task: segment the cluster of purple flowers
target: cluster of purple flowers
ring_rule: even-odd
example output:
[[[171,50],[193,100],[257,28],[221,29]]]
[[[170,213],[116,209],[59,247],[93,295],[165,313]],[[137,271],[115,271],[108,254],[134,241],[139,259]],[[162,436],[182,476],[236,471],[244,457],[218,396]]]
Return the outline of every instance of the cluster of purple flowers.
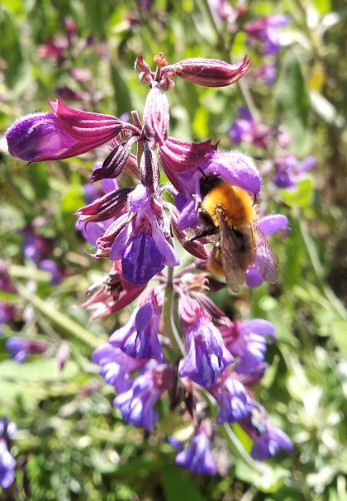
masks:
[[[63,277],[64,274],[55,261],[51,259],[54,247],[54,239],[40,235],[38,228],[42,227],[45,222],[44,218],[39,217],[18,232],[23,236],[23,241],[22,248],[24,257],[27,259],[35,262],[41,270],[49,272],[51,276],[51,285],[58,285]]]
[[[275,172],[272,178],[273,183],[279,188],[292,188],[296,186],[297,182],[304,173],[315,166],[316,162],[316,158],[312,155],[306,157],[301,161],[293,154],[286,151],[290,144],[290,138],[284,129],[280,126],[273,128],[268,125],[257,123],[253,118],[249,110],[245,107],[240,107],[238,111],[240,116],[232,125],[229,132],[229,137],[234,144],[238,145],[243,141],[263,150],[267,155],[268,163],[265,163],[264,175],[274,170]],[[273,141],[282,150],[280,154],[273,155]]]
[[[249,7],[246,1],[239,3],[233,7],[228,0],[208,0],[209,8],[212,16],[217,27],[220,32],[226,32],[232,35],[240,31],[244,31],[247,37],[246,41],[247,45],[259,52],[262,58],[262,64],[253,71],[251,77],[252,79],[263,81],[266,85],[271,86],[274,82],[276,77],[278,62],[274,56],[280,51],[281,47],[284,43],[284,36],[280,29],[289,25],[289,20],[284,14],[275,14],[270,16],[266,16],[244,23],[243,19],[248,12]]]
[[[15,477],[15,472],[16,462],[14,458],[10,453],[11,445],[11,438],[15,432],[17,428],[16,424],[13,422],[9,422],[5,416],[0,419],[0,485],[3,489],[7,489],[13,484]]]
[[[231,321],[206,294],[220,289],[226,285],[208,272],[209,240],[204,237],[189,238],[191,228],[202,227],[198,203],[202,201],[201,180],[210,176],[217,177],[256,199],[261,189],[261,177],[252,159],[238,151],[220,152],[211,142],[193,143],[168,136],[169,118],[169,105],[165,92],[172,88],[177,77],[208,87],[222,87],[237,82],[250,68],[246,58],[234,65],[219,60],[201,59],[186,59],[170,65],[163,53],[154,58],[156,68],[154,72],[140,55],[134,63],[141,82],[150,88],[145,104],[142,123],[136,111],[131,112],[132,122],[127,122],[115,117],[71,108],[58,98],[57,102],[50,102],[51,112],[28,115],[14,124],[7,132],[9,154],[30,162],[70,158],[112,141],[110,153],[102,164],[97,164],[92,176],[92,182],[101,181],[103,195],[88,187],[89,204],[78,210],[78,228],[96,249],[94,256],[98,259],[107,257],[113,262],[112,269],[98,289],[83,306],[94,311],[93,318],[104,316],[120,310],[137,298],[137,304],[128,322],[113,333],[108,342],[94,352],[93,359],[100,366],[102,377],[118,392],[113,402],[127,422],[151,431],[159,416],[155,406],[164,391],[169,395],[171,409],[183,408],[194,424],[194,431],[188,446],[177,454],[176,462],[196,473],[214,474],[216,470],[212,449],[213,429],[211,413],[204,396],[208,395],[218,408],[217,424],[237,422],[253,440],[251,455],[258,460],[274,456],[282,448],[290,451],[292,447],[289,437],[271,424],[264,409],[254,399],[251,387],[260,380],[266,368],[265,359],[267,342],[275,340],[274,325],[262,319]],[[255,239],[255,257],[244,275],[244,282],[255,287],[266,280],[273,262],[267,247]],[[257,224],[265,236],[288,227],[287,217],[278,214],[270,216],[259,214]],[[174,268],[180,264],[173,237],[196,259],[193,263],[168,276],[163,273],[165,267]],[[116,180],[124,170],[138,181],[134,187],[121,187]],[[160,165],[171,183],[160,186]]]
[[[52,38],[48,39],[46,43],[38,46],[38,55],[43,59],[49,59],[55,62],[56,66],[60,67],[64,67],[71,80],[68,85],[64,85],[56,87],[56,93],[63,99],[69,99],[86,102],[91,101],[95,102],[102,98],[104,94],[100,91],[95,93],[91,85],[92,75],[90,69],[78,67],[77,60],[89,49],[95,51],[98,56],[103,57],[108,57],[108,52],[105,43],[98,41],[91,35],[84,37],[79,36],[75,22],[71,17],[64,18],[64,33],[58,33]]]

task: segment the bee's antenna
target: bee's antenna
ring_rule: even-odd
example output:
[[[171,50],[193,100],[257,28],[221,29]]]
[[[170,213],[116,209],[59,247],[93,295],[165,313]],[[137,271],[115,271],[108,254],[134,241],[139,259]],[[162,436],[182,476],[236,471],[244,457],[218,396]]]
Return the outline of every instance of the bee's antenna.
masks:
[[[208,177],[199,166],[198,168],[205,179],[206,178]]]

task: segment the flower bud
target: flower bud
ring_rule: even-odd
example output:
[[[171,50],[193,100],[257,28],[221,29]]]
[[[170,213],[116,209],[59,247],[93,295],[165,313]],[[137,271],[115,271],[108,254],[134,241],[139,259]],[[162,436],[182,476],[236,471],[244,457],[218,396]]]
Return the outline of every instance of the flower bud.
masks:
[[[164,143],[167,138],[167,134],[169,122],[169,104],[166,95],[157,87],[153,87],[148,94],[145,105],[143,119],[144,117],[144,133],[146,137],[151,143],[160,145]]]
[[[155,56],[154,57],[153,59],[156,66],[160,68],[164,67],[168,65],[168,60],[166,56],[163,52],[161,52]]]
[[[235,64],[230,64],[220,60],[197,58],[182,60],[174,65],[174,70],[179,77],[199,85],[210,87],[222,87],[230,85],[237,81],[249,71],[250,67],[250,60],[245,56],[243,60]]]

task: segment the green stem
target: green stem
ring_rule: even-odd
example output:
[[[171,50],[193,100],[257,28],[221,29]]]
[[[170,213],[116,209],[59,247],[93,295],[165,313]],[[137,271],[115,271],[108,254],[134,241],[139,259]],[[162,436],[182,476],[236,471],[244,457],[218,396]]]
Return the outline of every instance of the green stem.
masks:
[[[222,433],[229,443],[230,444],[230,448],[233,452],[236,458],[242,461],[256,471],[261,474],[263,474],[267,468],[267,466],[252,459],[248,453],[247,453],[242,444],[232,429],[229,423],[225,423],[221,427],[223,431]]]
[[[60,312],[49,302],[43,300],[33,293],[17,282],[16,287],[19,294],[29,302],[55,325],[61,330],[79,339],[92,348],[97,348],[102,344],[102,340],[95,336],[78,324]]]
[[[203,0],[204,6],[208,14],[209,19],[217,38],[218,42],[218,46],[217,48],[225,60],[231,60],[230,55],[233,43],[234,37],[230,37],[230,43],[227,44],[222,33],[220,31],[211,12],[209,4],[207,0]],[[260,121],[260,114],[254,102],[253,98],[249,89],[247,83],[243,78],[238,81],[240,91],[244,98],[253,119],[258,122]]]
[[[11,277],[20,278],[30,279],[34,278],[36,280],[34,281],[49,283],[52,277],[50,272],[45,271],[37,269],[30,268],[26,268],[25,266],[11,264],[9,269],[9,273]]]
[[[166,334],[170,340],[173,349],[173,353],[171,355],[171,360],[174,361],[183,354],[185,354],[185,349],[181,338],[176,328],[174,321],[174,292],[173,285],[172,285],[174,269],[169,267],[168,270],[168,278],[166,286],[164,301],[163,312],[165,331]]]
[[[262,464],[257,462],[251,458],[238,438],[232,429],[229,423],[223,423],[220,428],[222,434],[229,444],[231,449],[235,456],[237,458],[258,472],[263,473],[264,469],[262,468]],[[203,395],[208,406],[209,406],[210,412],[214,415],[216,408],[216,404],[214,399],[207,391],[203,391]]]
[[[324,271],[320,261],[313,241],[311,236],[308,231],[304,223],[300,220],[300,232],[306,248],[306,250],[310,259],[314,273],[320,289],[334,310],[343,320],[347,320],[347,312],[343,305],[340,301],[336,296],[332,290],[326,283],[324,279]]]

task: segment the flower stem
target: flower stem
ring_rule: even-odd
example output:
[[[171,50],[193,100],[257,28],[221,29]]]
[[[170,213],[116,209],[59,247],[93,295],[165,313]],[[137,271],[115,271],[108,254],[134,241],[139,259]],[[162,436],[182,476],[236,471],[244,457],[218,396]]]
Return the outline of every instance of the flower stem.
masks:
[[[185,349],[181,338],[177,329],[175,325],[174,318],[174,303],[175,297],[173,286],[173,278],[174,270],[171,266],[168,269],[168,278],[167,282],[164,300],[163,315],[164,320],[165,332],[169,339],[170,339],[173,350],[173,353],[171,353],[171,358],[173,362],[175,360],[183,354],[185,354]]]
[[[19,294],[29,302],[53,323],[63,331],[79,339],[92,348],[96,348],[100,346],[103,341],[86,330],[77,323],[60,312],[49,302],[43,300],[36,295],[31,293],[27,288],[16,282],[16,288]]]
[[[343,320],[347,320],[347,312],[343,305],[340,301],[336,296],[333,291],[326,283],[324,279],[324,272],[315,247],[314,243],[310,234],[307,229],[306,225],[300,220],[300,229],[301,235],[305,245],[308,256],[309,256],[316,279],[321,290],[332,307],[335,311]]]

